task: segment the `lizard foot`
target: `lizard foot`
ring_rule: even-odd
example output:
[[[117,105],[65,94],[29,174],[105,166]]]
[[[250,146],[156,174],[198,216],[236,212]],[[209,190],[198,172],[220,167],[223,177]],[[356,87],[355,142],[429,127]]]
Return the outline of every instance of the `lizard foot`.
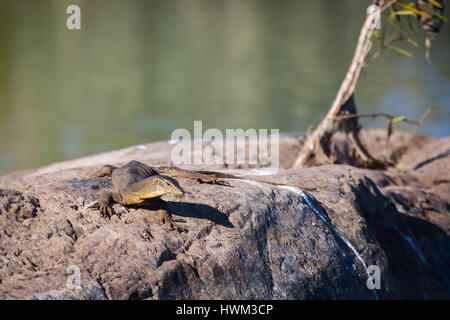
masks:
[[[115,212],[111,206],[107,205],[105,205],[99,204],[99,208],[101,215],[101,216],[106,218],[111,219],[111,216],[116,213]]]
[[[107,217],[109,220],[113,214],[116,214],[112,207],[112,201],[111,203],[112,195],[110,192],[103,192],[98,199],[98,204],[100,212],[102,217]]]
[[[230,186],[230,183],[226,181],[217,179],[217,178],[213,176],[205,175],[206,176],[197,179],[198,182],[203,183],[215,184],[227,186]]]
[[[222,180],[215,179],[213,183],[216,184],[227,186],[231,186],[229,182]]]
[[[174,222],[185,222],[185,220],[181,218],[174,218],[165,210],[160,210],[159,216],[160,218],[160,224],[164,224],[170,228],[170,230],[176,230],[179,232],[187,232],[188,230],[182,226]]]
[[[107,217],[110,219],[113,214],[116,214],[112,208],[109,204],[102,201],[100,201],[96,200],[84,206],[84,209],[95,208],[99,210],[102,217]]]

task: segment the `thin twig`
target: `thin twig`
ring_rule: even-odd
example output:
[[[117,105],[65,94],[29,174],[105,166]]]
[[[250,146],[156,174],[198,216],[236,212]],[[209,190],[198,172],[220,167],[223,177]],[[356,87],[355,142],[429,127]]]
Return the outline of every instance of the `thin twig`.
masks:
[[[397,0],[392,0],[389,2],[380,9],[380,12],[383,12],[384,11],[397,2]]]
[[[366,64],[370,63],[377,59],[391,44],[395,42],[404,40],[404,38],[402,35],[398,36],[396,35],[398,34],[397,32],[393,32],[378,51],[374,52],[366,61]]]
[[[419,122],[422,123],[428,115],[432,112],[435,107],[433,106],[431,107],[429,107],[424,114],[420,117]]]
[[[390,114],[384,113],[373,113],[371,114],[354,114],[342,115],[336,116],[335,120],[341,120],[353,118],[370,118],[383,117],[388,119],[391,121],[393,121],[391,120],[399,117]],[[429,107],[426,111],[420,118],[419,120],[412,120],[405,118],[399,121],[408,123],[413,125],[417,125],[420,126],[428,115],[430,114],[433,108],[434,107]]]

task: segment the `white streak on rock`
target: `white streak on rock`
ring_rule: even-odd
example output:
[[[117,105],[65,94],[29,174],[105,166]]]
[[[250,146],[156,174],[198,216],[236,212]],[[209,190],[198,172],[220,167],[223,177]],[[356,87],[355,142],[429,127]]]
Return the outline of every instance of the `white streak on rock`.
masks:
[[[368,267],[364,260],[356,249],[351,243],[351,242],[344,237],[340,233],[324,216],[320,211],[320,209],[315,206],[312,202],[310,198],[306,193],[299,189],[295,187],[291,186],[277,186],[277,188],[284,189],[295,193],[301,196],[308,204],[315,213],[328,227],[334,234],[344,242],[349,249],[353,252],[355,256],[360,262],[364,268],[368,276],[371,277]],[[250,180],[243,179],[238,181],[242,181],[252,185],[258,186],[262,186],[262,183]],[[378,300],[378,296],[374,288],[373,293],[376,299]],[[235,179],[229,179],[232,180],[237,180]],[[375,286],[372,287],[375,288]]]
[[[289,186],[280,186],[277,188],[285,189],[295,193],[301,196],[309,205],[312,209],[317,215],[330,229],[337,236],[347,245],[357,258],[360,262],[366,271],[367,275],[370,277],[371,275],[365,262],[354,246],[347,239],[343,237],[335,227],[324,217],[320,211],[320,209],[315,206],[312,202],[310,198],[306,193],[299,189],[295,187]],[[378,297],[376,293],[375,289],[373,289],[374,296],[378,301]]]
[[[395,224],[394,223],[394,227],[399,233],[408,243],[419,257],[428,267],[428,262],[420,251],[416,246],[411,237],[407,236],[400,231],[399,227]]]

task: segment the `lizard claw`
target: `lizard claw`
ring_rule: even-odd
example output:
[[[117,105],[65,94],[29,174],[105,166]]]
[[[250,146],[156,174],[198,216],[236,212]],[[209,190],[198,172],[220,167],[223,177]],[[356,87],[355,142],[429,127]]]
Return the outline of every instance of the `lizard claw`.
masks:
[[[160,212],[160,223],[165,225],[169,227],[171,231],[172,230],[176,230],[179,232],[187,232],[188,230],[182,226],[174,222],[185,222],[185,220],[181,218],[173,218],[168,212],[164,211],[162,212]]]
[[[115,214],[114,210],[108,205],[99,205],[99,209],[101,214],[101,216],[106,218],[111,219],[112,215]]]
[[[230,186],[230,183],[226,181],[222,180],[215,180],[214,183],[217,184],[226,186]]]
[[[185,222],[187,221],[182,218],[177,218],[171,217],[171,221],[174,222]]]
[[[93,208],[93,207],[98,208],[102,217],[106,217],[111,220],[111,216],[116,213],[114,211],[109,205],[109,203],[103,203],[103,201],[99,202],[100,201],[96,200],[88,204],[84,207],[84,209]]]
[[[207,178],[203,178],[203,177],[197,180],[198,181],[201,183],[217,184],[219,185],[230,186],[230,184],[226,181],[217,179],[216,177],[212,176],[207,176]]]

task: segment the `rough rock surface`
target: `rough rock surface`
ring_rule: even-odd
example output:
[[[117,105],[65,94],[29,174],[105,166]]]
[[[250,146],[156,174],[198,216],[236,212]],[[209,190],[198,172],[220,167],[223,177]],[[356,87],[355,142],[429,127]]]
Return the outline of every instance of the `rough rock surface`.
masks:
[[[116,215],[110,220],[102,218],[96,208],[85,209],[85,205],[95,200],[102,189],[112,187],[109,178],[88,179],[84,177],[103,164],[121,164],[134,159],[154,165],[169,165],[172,145],[164,142],[148,144],[60,163],[29,171],[11,173],[0,178],[0,299],[311,299],[395,299],[400,298],[429,299],[450,297],[450,138],[438,139],[396,131],[386,151],[383,131],[369,130],[364,133],[369,145],[397,161],[397,170],[373,171],[338,165],[323,166],[309,169],[281,169],[274,175],[257,176],[255,171],[243,166],[230,168],[248,180],[230,180],[231,187],[202,184],[186,179],[177,179],[187,194],[183,199],[164,195],[173,214],[185,218],[189,233],[179,233],[159,224],[157,215],[153,211],[114,204]],[[281,135],[280,148],[280,165],[287,168],[294,160],[304,136],[300,134]],[[372,290],[367,287],[368,267],[373,265],[380,267],[380,289]],[[258,180],[280,182],[292,187],[287,188],[252,182]],[[317,188],[305,195],[295,188],[301,186]],[[80,276],[80,287],[73,286],[77,270]],[[226,169],[216,165],[202,169]]]

